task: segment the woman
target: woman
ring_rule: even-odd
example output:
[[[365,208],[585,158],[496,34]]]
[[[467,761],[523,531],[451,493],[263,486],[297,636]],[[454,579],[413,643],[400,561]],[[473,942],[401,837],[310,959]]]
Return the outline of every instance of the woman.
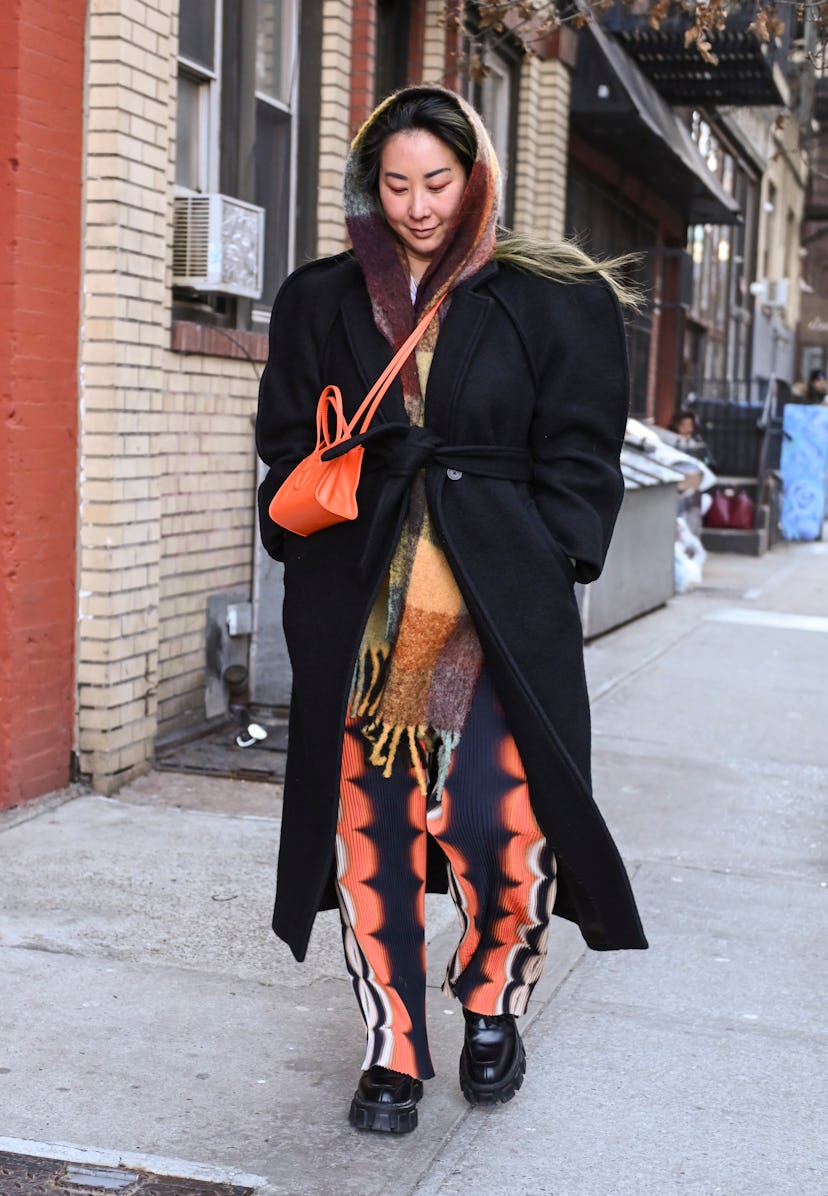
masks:
[[[709,447],[702,436],[699,422],[695,412],[688,408],[680,408],[673,415],[668,425],[668,431],[675,434],[675,447],[703,462],[712,469],[714,465]]]
[[[269,553],[285,562],[284,627],[294,672],[274,929],[302,961],[317,910],[340,905],[347,964],[367,1027],[367,1051],[349,1117],[358,1128],[402,1133],[414,1129],[424,1080],[434,1075],[425,1027],[424,891],[450,888],[462,933],[443,988],[462,1002],[466,1025],[459,1079],[466,1099],[478,1105],[510,1100],[522,1083],[526,1057],[516,1024],[543,967],[550,912],[576,921],[593,949],[646,947],[625,870],[590,792],[589,714],[575,585],[599,576],[623,492],[618,460],[625,428],[628,383],[624,333],[614,286],[575,248],[542,249],[513,236],[497,241],[498,167],[488,136],[476,113],[449,90],[415,86],[382,103],[356,137],[345,168],[344,205],[353,251],[301,267],[287,280],[275,302],[257,426],[258,450],[270,469],[260,491],[262,535]],[[327,383],[339,385],[351,413],[417,322],[444,295],[443,305],[380,407],[368,444],[358,495],[360,516],[305,538],[283,532],[267,515],[270,499],[293,467],[314,446],[316,398]]]

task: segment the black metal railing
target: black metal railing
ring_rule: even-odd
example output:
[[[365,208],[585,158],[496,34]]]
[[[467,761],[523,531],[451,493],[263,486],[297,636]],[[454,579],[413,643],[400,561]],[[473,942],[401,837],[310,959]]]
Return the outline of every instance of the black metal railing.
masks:
[[[709,448],[712,468],[721,476],[760,479],[769,471],[778,468],[782,437],[782,413],[785,403],[790,397],[790,387],[782,380],[774,380],[772,386],[765,377],[749,380],[705,380],[701,386],[695,379],[681,379],[679,389],[682,399],[681,406],[690,410],[695,414],[699,427],[699,433]]]

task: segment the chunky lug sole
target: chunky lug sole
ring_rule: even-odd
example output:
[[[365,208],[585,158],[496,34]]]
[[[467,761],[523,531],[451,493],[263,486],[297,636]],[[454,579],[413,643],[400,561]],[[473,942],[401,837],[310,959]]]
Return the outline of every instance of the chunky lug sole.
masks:
[[[525,1050],[522,1040],[518,1037],[515,1058],[509,1072],[496,1083],[488,1084],[475,1081],[470,1074],[465,1046],[461,1054],[459,1071],[460,1085],[464,1096],[470,1104],[489,1106],[507,1102],[514,1097],[522,1085],[526,1068],[526,1059]]]
[[[357,1129],[396,1134],[410,1133],[417,1127],[418,1121],[417,1103],[423,1095],[423,1081],[416,1079],[413,1083],[413,1095],[411,1100],[404,1102],[377,1102],[368,1100],[358,1092],[354,1094],[349,1113],[349,1123]]]

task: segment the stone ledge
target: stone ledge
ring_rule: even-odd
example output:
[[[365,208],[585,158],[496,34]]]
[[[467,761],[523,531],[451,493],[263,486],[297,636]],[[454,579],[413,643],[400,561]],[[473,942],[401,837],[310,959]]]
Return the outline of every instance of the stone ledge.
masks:
[[[266,362],[268,353],[268,334],[236,329],[230,330],[215,326],[184,320],[173,320],[171,347],[174,352],[252,360],[258,362]]]

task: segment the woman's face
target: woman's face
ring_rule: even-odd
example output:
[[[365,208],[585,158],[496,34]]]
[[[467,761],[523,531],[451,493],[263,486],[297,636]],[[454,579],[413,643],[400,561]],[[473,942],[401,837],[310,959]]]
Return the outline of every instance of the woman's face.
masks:
[[[466,175],[458,158],[449,146],[424,129],[394,134],[386,140],[382,150],[379,181],[379,197],[386,220],[403,245],[412,276],[419,281],[436,251],[443,245],[462,199],[466,183]]]

